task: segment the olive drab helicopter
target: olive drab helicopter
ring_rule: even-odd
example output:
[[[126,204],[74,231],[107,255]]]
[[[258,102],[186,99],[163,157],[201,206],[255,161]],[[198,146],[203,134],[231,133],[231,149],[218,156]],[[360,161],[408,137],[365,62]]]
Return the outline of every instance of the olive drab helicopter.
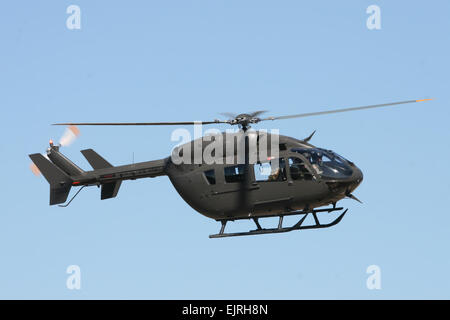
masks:
[[[363,173],[354,163],[333,151],[318,147],[309,143],[314,133],[302,140],[270,132],[250,129],[250,126],[264,121],[297,118],[398,105],[431,100],[423,99],[291,115],[275,117],[261,117],[262,111],[234,116],[227,120],[175,122],[105,123],[56,123],[68,127],[58,146],[51,141],[45,156],[39,153],[31,154],[33,172],[42,174],[50,185],[50,205],[58,204],[62,207],[67,207],[83,188],[90,186],[101,186],[101,200],[117,197],[122,181],[167,176],[181,197],[196,211],[221,223],[220,232],[209,236],[211,238],[289,232],[295,230],[327,228],[339,223],[349,209],[337,206],[337,202],[347,197],[360,202],[353,192],[363,180]],[[82,170],[60,152],[60,147],[68,145],[79,133],[77,126],[132,126],[197,125],[226,124],[239,127],[237,131],[220,133],[195,139],[174,148],[171,156],[163,159],[117,166],[111,164],[92,149],[80,151],[94,169],[90,171]],[[249,231],[228,233],[224,229],[229,221],[251,219],[257,228]],[[194,156],[196,148],[202,154],[215,143],[212,154],[216,161],[207,161],[203,155],[199,161]],[[320,223],[317,213],[329,213],[339,212],[338,216],[330,223]],[[265,228],[260,225],[260,218],[278,217],[277,227]],[[283,225],[283,217],[299,216],[298,222],[289,226]],[[80,187],[70,201],[64,205],[72,187]],[[312,216],[314,223],[304,223],[307,216]]]

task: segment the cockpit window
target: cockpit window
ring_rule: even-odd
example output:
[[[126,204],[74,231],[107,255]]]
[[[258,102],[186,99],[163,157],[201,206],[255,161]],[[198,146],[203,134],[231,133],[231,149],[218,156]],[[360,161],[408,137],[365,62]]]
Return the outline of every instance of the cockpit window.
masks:
[[[311,165],[316,172],[323,177],[334,178],[344,178],[348,177],[352,175],[353,171],[346,160],[332,151],[318,148],[302,149],[304,148],[295,148],[290,150],[299,153],[303,155]]]
[[[312,180],[313,178],[312,174],[309,171],[306,167],[304,163],[300,158],[294,157],[290,157],[289,160],[290,173],[292,180]]]

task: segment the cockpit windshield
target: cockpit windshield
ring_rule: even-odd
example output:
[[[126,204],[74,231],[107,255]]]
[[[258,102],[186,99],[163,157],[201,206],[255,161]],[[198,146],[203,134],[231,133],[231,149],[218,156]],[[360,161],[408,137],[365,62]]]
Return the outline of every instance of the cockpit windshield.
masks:
[[[310,163],[313,168],[317,173],[323,177],[334,178],[346,178],[352,175],[353,171],[349,164],[347,160],[330,150],[326,150],[318,148],[311,148],[307,149],[301,148],[292,148],[291,151],[299,153],[303,155]]]

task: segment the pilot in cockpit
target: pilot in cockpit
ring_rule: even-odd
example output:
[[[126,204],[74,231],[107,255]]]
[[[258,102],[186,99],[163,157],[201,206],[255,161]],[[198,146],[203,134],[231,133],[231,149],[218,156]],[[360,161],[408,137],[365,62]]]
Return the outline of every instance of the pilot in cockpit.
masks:
[[[322,164],[323,160],[322,161],[323,154],[320,152],[312,152],[310,159],[309,157],[312,166],[317,173],[320,174],[323,172],[321,169]]]

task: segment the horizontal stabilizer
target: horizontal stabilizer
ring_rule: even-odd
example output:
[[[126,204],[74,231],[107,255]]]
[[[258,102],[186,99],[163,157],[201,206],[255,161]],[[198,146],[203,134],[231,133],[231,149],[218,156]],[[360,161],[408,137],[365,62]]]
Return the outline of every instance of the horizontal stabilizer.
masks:
[[[80,151],[92,167],[94,169],[102,169],[109,168],[113,167],[109,162],[102,157],[92,149],[88,149]]]
[[[72,184],[72,179],[68,175],[55,165],[43,156],[42,154],[37,153],[29,155],[29,156],[33,162],[38,168],[50,185],[50,205],[64,203],[66,200],[70,191]]]

